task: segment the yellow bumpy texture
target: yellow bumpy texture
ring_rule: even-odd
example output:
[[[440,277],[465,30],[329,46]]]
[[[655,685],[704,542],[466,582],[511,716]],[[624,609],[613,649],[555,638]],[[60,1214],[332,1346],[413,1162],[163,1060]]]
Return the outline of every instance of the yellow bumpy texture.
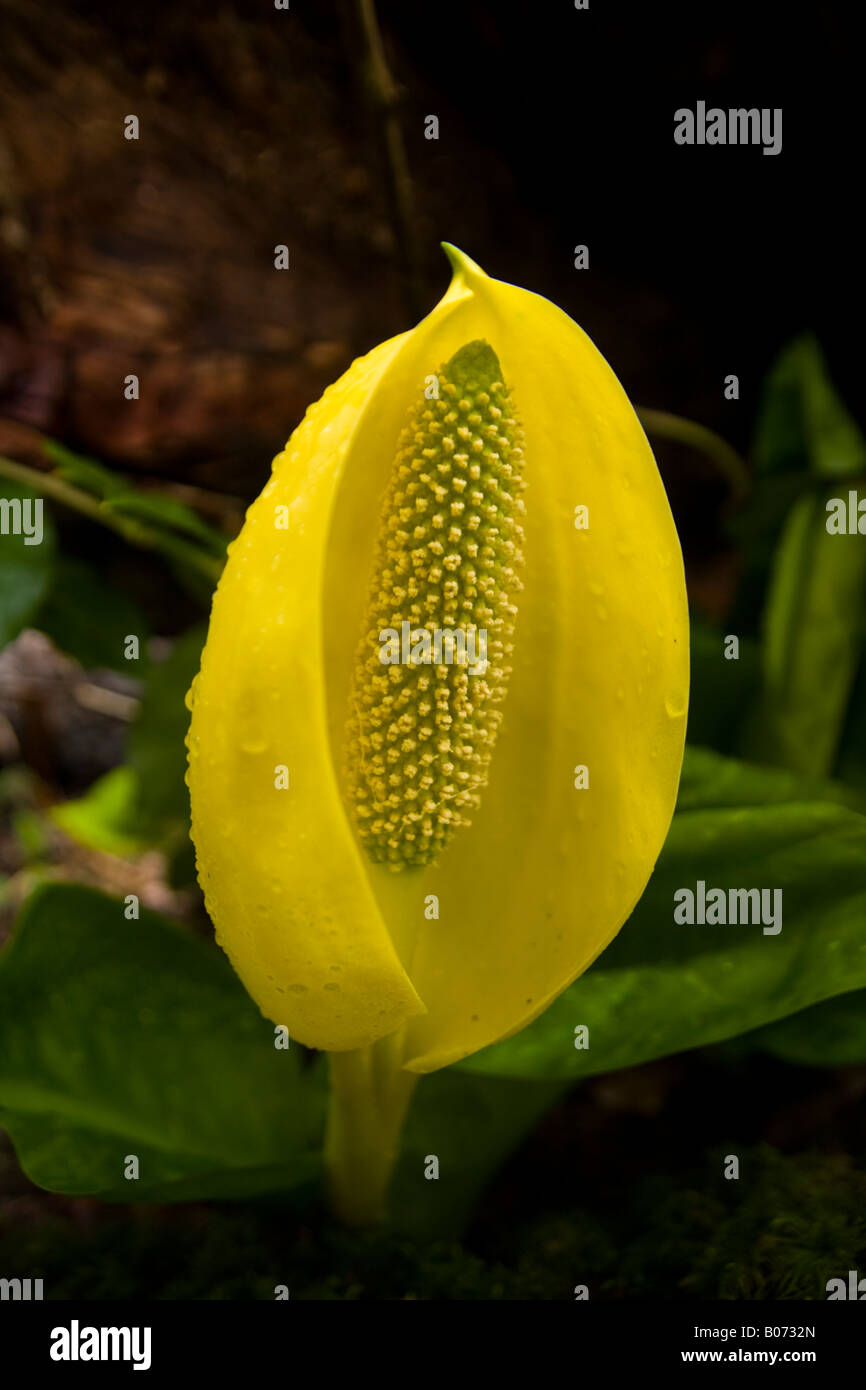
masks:
[[[403,433],[382,513],[368,610],[354,674],[348,735],[347,775],[358,835],[370,857],[396,871],[432,863],[480,802],[496,738],[509,675],[523,544],[523,441],[495,353],[484,340],[463,345],[438,374],[438,398],[421,399]],[[400,644],[400,654],[383,663],[388,641]]]

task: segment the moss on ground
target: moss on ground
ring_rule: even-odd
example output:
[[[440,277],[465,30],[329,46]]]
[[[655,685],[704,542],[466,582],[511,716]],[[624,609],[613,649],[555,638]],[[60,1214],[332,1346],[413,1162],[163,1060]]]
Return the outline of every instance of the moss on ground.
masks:
[[[0,1218],[3,1274],[44,1277],[46,1298],[120,1299],[273,1299],[275,1285],[288,1284],[293,1299],[571,1300],[576,1284],[587,1284],[592,1299],[821,1299],[827,1279],[866,1267],[866,1176],[840,1155],[787,1156],[765,1145],[740,1153],[740,1181],[706,1180],[707,1171],[720,1169],[717,1152],[700,1170],[671,1177],[653,1174],[601,1210],[584,1206],[543,1214],[513,1226],[506,1222],[469,1232],[463,1244],[419,1242],[381,1232],[357,1233],[336,1228],[319,1209],[303,1214],[272,1204],[119,1209],[73,1204],[36,1223],[14,1202]]]

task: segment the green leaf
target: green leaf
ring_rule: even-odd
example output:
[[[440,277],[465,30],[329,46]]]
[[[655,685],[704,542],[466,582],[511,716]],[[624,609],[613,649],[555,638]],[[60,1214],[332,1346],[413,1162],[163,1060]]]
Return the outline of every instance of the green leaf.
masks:
[[[0,957],[0,1117],[31,1180],[50,1190],[124,1201],[172,1201],[246,1197],[283,1190],[318,1179],[324,1117],[326,1070],[323,1058],[305,1066],[302,1049],[275,1050],[273,1026],[260,1016],[220,953],[147,910],[138,921],[126,921],[122,904],[85,888],[51,885],[39,889],[24,908],[9,946]],[[480,1191],[502,1160],[571,1083],[514,1081],[461,1074],[452,1070],[421,1078],[410,1109],[390,1205],[399,1229],[440,1236],[458,1232]],[[440,1182],[424,1180],[425,1157],[432,1152],[440,1158]],[[123,1166],[131,1153],[139,1156],[140,1180],[124,1180]]]
[[[847,496],[847,484],[866,472],[866,441],[833,388],[821,350],[813,336],[804,334],[785,349],[767,379],[753,450],[758,475],[776,480],[808,474],[812,487],[792,505],[775,548],[763,617],[764,675],[761,708],[743,745],[744,752],[801,771],[827,776],[833,769],[862,653],[866,599],[866,550],[859,536],[828,533],[826,503],[831,495]],[[754,604],[754,569],[763,562],[752,555],[747,564],[746,598]]]
[[[223,534],[203,521],[195,512],[174,498],[141,490],[126,479],[93,460],[75,453],[55,440],[44,440],[43,452],[54,465],[58,476],[100,500],[105,511],[147,523],[149,543],[187,570],[195,559],[194,570],[202,562],[207,573],[213,568],[217,574],[220,566],[211,563],[225,558],[227,541]],[[189,546],[190,538],[197,543]]]
[[[27,806],[23,806],[11,811],[10,817],[11,827],[16,843],[16,847],[23,862],[31,866],[40,864],[48,858],[49,847],[45,821],[38,812]]]
[[[790,515],[776,554],[764,621],[764,690],[761,713],[749,746],[761,757],[810,774],[827,775],[832,769],[860,657],[866,600],[866,547],[861,536],[828,533],[823,496],[811,496],[800,500]]]
[[[59,555],[52,588],[33,620],[34,625],[51,637],[57,647],[76,659],[86,668],[104,668],[139,675],[146,665],[147,624],[143,614],[136,604],[115,585],[106,583],[92,566],[76,558]],[[138,636],[142,656],[137,663],[124,659],[124,640],[129,633]]]
[[[631,919],[595,964],[524,1031],[467,1059],[460,1068],[488,1074],[546,1078],[587,1076],[640,1063],[686,1049],[719,1042],[784,1017],[837,994],[866,986],[866,939],[862,930],[866,904],[866,817],[826,801],[678,812],[652,879]],[[675,892],[685,887],[695,891],[699,879],[709,888],[782,889],[784,922],[778,935],[764,935],[761,925],[681,925],[674,921]],[[573,1031],[578,1024],[589,1027],[589,1049],[576,1050]]]
[[[142,853],[153,844],[153,838],[142,833],[139,805],[139,791],[138,776],[128,767],[122,766],[112,770],[96,781],[81,798],[52,806],[50,813],[51,819],[80,844],[93,849],[125,858],[133,857]]]
[[[830,479],[852,478],[866,470],[866,444],[852,417],[839,398],[830,380],[825,358],[814,335],[804,334],[790,343],[779,356],[766,380],[753,447],[753,458],[760,474],[778,474],[798,471],[806,465],[814,476]]]
[[[740,589],[731,621],[734,632],[752,632],[752,616],[763,609],[772,557],[791,511],[800,502],[802,512],[810,508],[807,499],[830,480],[852,480],[866,471],[866,442],[832,385],[823,355],[813,334],[802,335],[786,346],[765,381],[751,453],[756,472],[755,487],[747,510],[731,522],[730,529],[742,549],[743,565]],[[763,742],[764,732],[756,742]]]
[[[42,445],[43,454],[54,464],[58,475],[82,490],[103,500],[124,493],[130,487],[123,479],[104,466],[89,458],[76,454],[57,441],[45,438]]]
[[[855,990],[819,1004],[749,1035],[750,1044],[785,1061],[800,1065],[835,1067],[866,1064],[866,990]]]
[[[189,713],[185,703],[186,694],[198,669],[206,634],[205,626],[197,625],[177,641],[166,661],[152,668],[143,698],[139,715],[131,730],[129,750],[129,764],[137,776],[139,788],[139,809],[143,824],[158,828],[173,820],[189,823],[189,798],[185,781],[186,761],[185,738],[189,723]]]
[[[683,763],[677,805],[677,814],[689,811],[752,806],[767,806],[777,803],[828,801],[866,813],[866,798],[858,791],[840,783],[779,769],[765,767],[722,756],[709,749],[687,745]]]
[[[108,510],[142,519],[163,529],[176,531],[202,542],[207,550],[216,557],[225,557],[226,538],[199,518],[196,513],[175,499],[154,493],[135,491],[131,488],[107,498],[104,505]]]
[[[740,578],[732,612],[728,619],[732,631],[757,637],[774,554],[788,515],[801,497],[815,488],[803,399],[810,364],[814,361],[815,345],[809,336],[795,340],[782,351],[764,381],[750,456],[754,469],[753,488],[746,508],[729,518],[725,528],[740,552]]]
[[[31,620],[49,588],[53,570],[55,540],[54,529],[44,501],[31,491],[10,480],[3,480],[0,501],[0,649],[12,640]],[[34,543],[39,536],[36,502],[42,502],[41,541]],[[29,516],[29,536],[23,531]]]
[[[125,1202],[247,1197],[286,1189],[317,1179],[324,1113],[324,1065],[304,1066],[302,1049],[275,1050],[273,1025],[261,1017],[220,952],[147,910],[138,921],[125,920],[123,904],[81,887],[47,884],[30,898],[0,959],[0,1121],[9,1132],[25,1172],[36,1184],[56,1192],[92,1195]],[[123,1178],[127,1154],[139,1157],[139,1180]]]

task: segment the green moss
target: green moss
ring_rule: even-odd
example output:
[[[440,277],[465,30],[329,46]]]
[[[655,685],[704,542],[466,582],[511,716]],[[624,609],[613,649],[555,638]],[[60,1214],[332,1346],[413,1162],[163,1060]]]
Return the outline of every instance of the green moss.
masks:
[[[866,1265],[866,1176],[844,1156],[808,1155],[792,1161],[767,1146],[762,1146],[748,1160],[755,1168],[741,1202],[727,1216],[696,1259],[683,1287],[699,1296],[727,1299],[823,1299],[827,1280]]]
[[[598,1211],[579,1206],[565,1212],[547,1212],[522,1225],[500,1220],[495,1237],[478,1233],[463,1246],[444,1242],[416,1243],[381,1232],[358,1233],[337,1228],[319,1211],[300,1221],[292,1208],[270,1205],[137,1209],[88,1208],[86,1225],[77,1206],[34,1227],[32,1202],[28,1201],[26,1219],[16,1220],[14,1203],[0,1219],[4,1273],[44,1277],[46,1298],[272,1300],[275,1284],[288,1284],[292,1299],[467,1300],[571,1300],[575,1284],[588,1284],[591,1299],[823,1299],[826,1281],[855,1268],[866,1272],[866,1176],[842,1156],[812,1155],[789,1157],[762,1146],[740,1152],[741,1179],[726,1182],[717,1150],[690,1172],[651,1176]]]

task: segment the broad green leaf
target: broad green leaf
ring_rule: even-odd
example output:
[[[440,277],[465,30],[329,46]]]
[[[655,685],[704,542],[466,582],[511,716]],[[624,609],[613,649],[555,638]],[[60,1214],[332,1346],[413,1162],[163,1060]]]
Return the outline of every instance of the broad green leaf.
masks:
[[[832,385],[823,355],[813,334],[804,334],[785,346],[765,381],[751,453],[756,472],[755,485],[747,510],[731,521],[730,529],[744,554],[740,590],[732,617],[733,631],[752,633],[753,615],[762,611],[773,557],[791,511],[799,505],[801,511],[812,510],[807,499],[833,479],[837,490],[866,471],[866,442]]]
[[[44,501],[31,491],[10,480],[3,480],[0,486],[0,605],[0,648],[6,645],[30,622],[48,590],[53,572],[55,540],[53,525]],[[39,537],[37,502],[41,502],[41,541]]]
[[[89,564],[76,558],[59,555],[51,591],[33,619],[33,625],[49,635],[57,646],[88,668],[107,668],[139,676],[146,665],[147,624],[143,614],[136,604],[113,584],[107,584]],[[141,659],[134,663],[124,658],[124,640],[131,633],[139,638]]]
[[[866,1064],[866,990],[858,989],[823,1002],[749,1035],[749,1043],[785,1061],[800,1065],[831,1067]]]
[[[866,813],[866,796],[841,783],[775,768],[765,767],[722,756],[709,749],[687,745],[683,762],[677,806],[677,814],[690,811],[751,806],[767,806],[777,803],[828,801]]]
[[[754,733],[754,754],[800,771],[823,776],[831,771],[860,657],[866,599],[866,545],[860,535],[831,534],[826,527],[827,516],[823,496],[809,496],[797,503],[789,518],[776,555],[764,619],[764,691],[761,716]]]
[[[51,885],[38,891],[26,906],[0,963],[0,1121],[9,1130],[26,1173],[51,1191],[95,1195],[108,1200],[173,1201],[245,1197],[284,1190],[317,1179],[327,1074],[322,1058],[305,1065],[301,1049],[275,1050],[273,1026],[261,1018],[220,953],[148,911],[131,923],[124,918],[123,905],[84,888]],[[496,1168],[570,1082],[531,1082],[473,1076],[452,1070],[421,1079],[411,1105],[391,1201],[394,1224],[400,1229],[441,1236],[456,1233]],[[439,1182],[424,1179],[425,1157],[434,1152],[440,1159]],[[139,1157],[140,1180],[125,1181],[122,1170],[129,1154]]]
[[[829,497],[839,496],[847,501],[848,484],[866,472],[866,442],[832,386],[821,350],[812,335],[803,335],[784,349],[766,384],[753,450],[758,475],[776,479],[808,473],[812,488],[793,504],[776,545],[763,617],[764,677],[761,709],[743,746],[751,755],[801,771],[824,775],[832,772],[861,655],[866,604],[866,547],[859,535],[835,535],[827,531]]]
[[[112,770],[97,780],[81,798],[52,806],[50,814],[52,820],[79,843],[99,851],[126,858],[141,854],[152,845],[152,838],[142,833],[139,809],[139,785],[137,775],[126,765]]]
[[[777,474],[799,471],[805,464],[813,475],[829,479],[854,477],[866,470],[866,444],[852,417],[839,398],[830,380],[825,359],[814,335],[803,334],[791,342],[780,355],[766,380],[753,447],[753,458],[760,474]]]
[[[81,887],[47,885],[31,896],[0,959],[0,1121],[10,1134],[26,1174],[39,1185],[56,1192],[86,1194],[128,1202],[244,1197],[285,1189],[317,1179],[324,1110],[324,1065],[304,1066],[301,1048],[274,1049],[274,1026],[262,1018],[219,951],[146,910],[139,920],[126,921],[123,904]],[[139,1157],[139,1180],[123,1178],[128,1154]]]
[[[682,1050],[719,1042],[789,1015],[835,995],[866,986],[866,817],[826,801],[678,812],[648,888],[628,923],[598,961],[523,1032],[465,1060],[462,1069],[504,1076],[581,1077],[634,1065]],[[695,891],[699,879],[709,888],[782,889],[783,925],[778,935],[764,935],[762,925],[681,925],[674,921],[675,893],[684,887]],[[589,1028],[589,1048],[574,1047],[576,1026]]]
[[[741,556],[740,582],[729,621],[734,632],[757,637],[774,555],[787,518],[799,499],[814,488],[809,432],[805,418],[804,394],[810,368],[815,364],[816,347],[811,336],[803,336],[785,346],[764,381],[750,454],[755,476],[747,507],[728,519],[726,528]],[[746,745],[740,744],[737,751],[745,751]]]

